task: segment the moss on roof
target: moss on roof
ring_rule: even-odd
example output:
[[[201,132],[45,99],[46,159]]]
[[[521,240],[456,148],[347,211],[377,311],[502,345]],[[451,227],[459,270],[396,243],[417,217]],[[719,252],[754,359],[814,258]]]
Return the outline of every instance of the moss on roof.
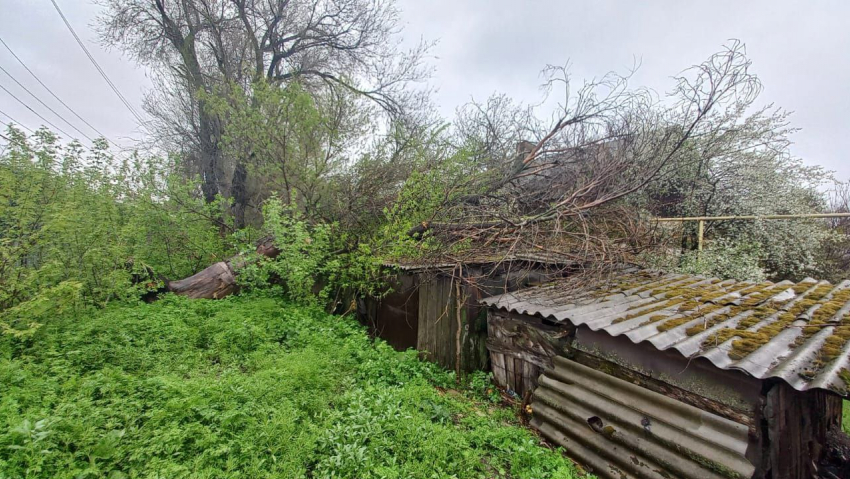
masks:
[[[495,306],[523,314],[543,313],[557,321],[569,321],[577,326],[588,324],[595,330],[601,328],[615,336],[626,334],[635,340],[651,340],[652,344],[664,349],[673,348],[688,356],[721,354],[715,348],[720,347],[731,359],[740,360],[770,344],[771,355],[751,362],[717,362],[722,369],[740,368],[760,378],[769,377],[773,368],[782,367],[775,374],[789,381],[787,376],[799,374],[804,379],[818,381],[802,387],[823,387],[850,397],[850,370],[839,371],[835,360],[845,360],[850,350],[850,280],[837,285],[808,279],[797,284],[764,282],[759,283],[727,281],[694,276],[627,273],[616,279],[568,292],[557,282],[546,288],[514,293],[496,299]],[[840,372],[849,386],[845,389],[837,377]],[[577,301],[576,297],[596,299],[585,302]],[[787,369],[788,364],[798,365],[797,369]],[[618,327],[610,328],[613,324],[628,322]],[[638,328],[646,328],[639,333],[631,334]],[[700,335],[689,342],[686,337]]]
[[[731,348],[728,354],[733,359],[741,359],[758,349],[780,333],[790,327],[798,318],[802,314],[808,311],[824,299],[828,297],[835,287],[828,283],[814,283],[809,282],[796,285],[791,288],[796,294],[792,301],[781,307],[775,303],[762,305],[748,317],[738,323],[735,327],[725,328],[709,336],[703,343],[704,347],[716,346],[734,338],[731,344]],[[839,336],[832,342],[844,344],[850,337],[850,328],[846,336]],[[746,306],[752,302],[744,300],[741,305]],[[762,293],[760,297],[770,297],[770,294]],[[826,354],[834,352],[833,347]],[[840,350],[832,358],[840,354]],[[823,350],[827,350],[826,343]],[[789,289],[785,286],[783,291]],[[831,304],[827,310],[832,309]],[[797,341],[796,345],[802,344]]]
[[[644,316],[665,309],[672,307],[681,302],[681,300],[667,300],[644,309],[640,306],[630,308],[629,311],[636,311],[625,316],[615,319],[612,324],[615,324],[627,321]]]

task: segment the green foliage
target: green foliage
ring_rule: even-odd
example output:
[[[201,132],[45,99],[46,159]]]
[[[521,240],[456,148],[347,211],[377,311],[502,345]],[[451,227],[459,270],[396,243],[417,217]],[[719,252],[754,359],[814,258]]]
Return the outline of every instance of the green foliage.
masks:
[[[356,244],[349,252],[345,246],[351,244],[344,232],[339,231],[336,224],[318,223],[309,223],[293,202],[286,204],[276,197],[271,197],[263,205],[264,229],[273,239],[279,253],[274,259],[260,258],[246,250],[248,265],[240,270],[238,280],[244,285],[256,288],[279,287],[290,300],[303,304],[316,302],[326,304],[342,295],[378,295],[381,288],[381,264],[367,243]]]
[[[353,141],[352,135],[365,129],[369,121],[356,110],[343,92],[331,99],[307,90],[296,82],[281,86],[258,80],[247,87],[232,83],[217,89],[214,93],[199,92],[200,97],[208,111],[226,123],[222,139],[222,145],[227,155],[245,166],[248,179],[243,194],[254,204],[262,204],[265,199],[277,192],[285,202],[289,202],[311,221],[329,217],[329,210],[333,207],[331,191],[335,177],[343,171],[345,161],[341,152]]]
[[[830,173],[819,167],[805,166],[801,159],[793,157],[788,149],[793,128],[789,127],[788,114],[780,110],[765,108],[738,120],[735,128],[719,136],[692,138],[681,155],[665,169],[656,181],[634,197],[635,201],[659,217],[762,215],[820,213],[826,209],[824,196],[819,189],[830,177]],[[799,280],[806,276],[818,274],[821,248],[832,236],[826,223],[820,220],[716,221],[706,223],[706,238],[724,240],[729,244],[741,243],[758,245],[760,265],[772,280],[786,279]],[[683,224],[680,233],[691,240],[696,236],[696,221]]]
[[[399,354],[382,342],[372,342],[354,319],[329,316],[314,307],[299,307],[261,296],[228,298],[216,301],[191,300],[171,296],[151,305],[122,306],[114,303],[101,310],[84,309],[59,315],[36,332],[25,345],[8,337],[0,338],[0,451],[0,477],[110,478],[137,477],[249,478],[282,477],[345,478],[494,478],[577,478],[576,468],[560,452],[541,447],[533,434],[518,425],[514,410],[500,408],[477,392],[486,387],[486,378],[480,375],[461,390],[446,390],[455,384],[453,374],[418,360],[414,350]]]
[[[0,157],[0,323],[3,329],[24,330],[18,327],[27,322],[33,325],[67,305],[80,299],[100,304],[113,299],[138,298],[140,293],[157,286],[158,275],[174,278],[187,276],[226,255],[227,246],[210,218],[215,218],[220,205],[206,205],[194,194],[196,185],[171,174],[178,166],[167,161],[143,160],[137,157],[121,161],[109,156],[105,142],[99,142],[85,155],[77,142],[63,147],[54,135],[42,129],[29,138],[10,128],[11,142]]]
[[[468,183],[471,175],[476,169],[476,164],[472,155],[463,149],[447,155],[442,161],[420,172],[414,170],[406,180],[393,204],[383,211],[387,221],[379,232],[377,242],[382,245],[383,254],[388,258],[415,258],[439,246],[430,238],[411,238],[407,233],[414,227],[423,223],[433,221],[438,212],[445,214],[441,209],[463,196],[476,193]]]
[[[671,269],[683,273],[696,274],[725,279],[732,279],[757,282],[764,281],[767,275],[761,266],[761,256],[758,244],[734,244],[723,240],[711,243],[703,252],[691,251],[679,257],[679,265]]]
[[[63,281],[55,286],[49,287],[40,291],[31,299],[4,310],[0,311],[0,333],[9,335],[19,338],[25,338],[30,336],[46,321],[52,317],[61,314],[67,309],[74,307],[80,298],[81,283],[73,281]]]
[[[275,196],[266,201],[263,207],[264,227],[274,239],[274,243],[280,252],[274,260],[258,262],[240,271],[239,279],[245,284],[260,287],[268,284],[272,279],[283,287],[284,291],[291,300],[303,303],[315,299],[314,292],[318,289],[317,297],[321,300],[326,300],[329,294],[329,286],[321,287],[316,283],[337,269],[339,265],[331,253],[331,226],[321,223],[313,225],[308,224],[301,213],[290,204],[285,205]]]
[[[850,434],[850,406],[848,401],[844,399],[843,404],[842,425],[842,429],[846,434]]]

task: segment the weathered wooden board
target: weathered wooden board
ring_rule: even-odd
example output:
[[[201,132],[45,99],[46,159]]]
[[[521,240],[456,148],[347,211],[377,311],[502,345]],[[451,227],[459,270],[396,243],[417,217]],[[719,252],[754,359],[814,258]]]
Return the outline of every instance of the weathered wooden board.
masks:
[[[458,370],[462,373],[488,368],[488,361],[486,347],[486,316],[480,315],[485,311],[477,304],[480,293],[474,284],[445,275],[422,275],[419,281],[419,304],[417,349],[421,351],[424,358],[437,363],[448,369]],[[460,291],[460,303],[458,299],[458,291]]]
[[[488,333],[487,348],[490,353],[491,361],[495,382],[500,386],[508,388],[521,396],[535,389],[540,375],[545,369],[551,367],[553,357],[565,353],[569,337],[574,328],[568,325],[552,325],[543,323],[539,318],[525,317],[491,309],[488,313]]]
[[[454,369],[455,361],[455,343],[456,321],[455,316],[456,312],[452,278],[440,275],[421,279],[419,294],[419,326],[417,348],[422,351],[425,358],[448,368]]]
[[[796,479],[816,477],[816,465],[826,450],[827,434],[833,428],[840,427],[842,398],[826,391],[816,390],[800,392],[783,382],[777,382],[767,394],[764,413],[769,441],[769,453],[767,458],[766,477],[773,479]]]

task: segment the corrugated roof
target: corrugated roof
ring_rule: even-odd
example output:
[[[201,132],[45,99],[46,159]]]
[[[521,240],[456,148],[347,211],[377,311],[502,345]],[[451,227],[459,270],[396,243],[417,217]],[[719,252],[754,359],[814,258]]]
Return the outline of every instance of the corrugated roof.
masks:
[[[648,342],[659,350],[675,349],[687,358],[704,357],[719,368],[742,370],[759,379],[780,378],[799,391],[815,388],[827,389],[847,397],[850,383],[850,280],[836,285],[808,278],[796,284],[788,281],[755,283],[715,279],[698,276],[642,271],[627,273],[580,288],[568,280],[483,299],[483,303],[511,312],[538,316],[560,322],[567,321],[577,326],[583,325],[594,331],[602,330],[613,336],[625,336],[635,343]]]

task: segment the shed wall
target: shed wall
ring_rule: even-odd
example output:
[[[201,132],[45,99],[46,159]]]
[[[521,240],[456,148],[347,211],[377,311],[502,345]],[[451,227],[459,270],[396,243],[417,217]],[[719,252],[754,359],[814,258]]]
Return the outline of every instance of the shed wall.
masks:
[[[717,401],[752,417],[762,405],[761,400],[763,381],[752,377],[740,371],[718,369],[705,358],[689,359],[674,350],[660,351],[648,342],[634,343],[626,336],[612,336],[604,331],[593,331],[585,325],[577,328],[575,341],[571,344],[572,348],[607,360],[656,380],[662,381],[694,394]]]
[[[490,364],[486,341],[488,337],[487,307],[481,305],[480,301],[485,297],[527,287],[532,284],[548,281],[562,273],[557,269],[549,271],[544,268],[528,264],[507,262],[483,265],[468,265],[449,272],[418,273],[418,316],[417,347],[426,359],[433,361],[448,369],[464,372],[489,369]],[[528,369],[527,376],[536,378],[541,371]]]
[[[828,431],[841,427],[842,399],[836,395],[822,390],[801,392],[795,390],[784,382],[777,382],[766,395],[765,415],[770,448],[769,456],[765,458],[765,469],[770,479],[792,479],[816,477],[815,465],[819,462],[826,448]]]
[[[567,343],[574,328],[563,325],[546,324],[542,319],[524,317],[511,313],[491,310],[488,314],[488,331],[487,348],[490,354],[492,372],[497,385],[504,387],[522,396],[533,391],[537,386],[539,377],[545,369],[551,367],[553,357],[567,352]]]
[[[417,342],[417,349],[421,351],[424,358],[437,363],[446,368],[460,372],[467,372],[488,368],[488,359],[485,343],[487,335],[485,310],[478,305],[480,293],[474,286],[446,275],[435,275],[430,277],[421,277],[419,288],[419,324]]]
[[[358,304],[360,321],[368,328],[369,336],[382,338],[395,349],[399,351],[417,348],[419,313],[419,305],[418,276],[413,274],[399,274],[391,284],[392,292],[380,298],[365,298]]]

